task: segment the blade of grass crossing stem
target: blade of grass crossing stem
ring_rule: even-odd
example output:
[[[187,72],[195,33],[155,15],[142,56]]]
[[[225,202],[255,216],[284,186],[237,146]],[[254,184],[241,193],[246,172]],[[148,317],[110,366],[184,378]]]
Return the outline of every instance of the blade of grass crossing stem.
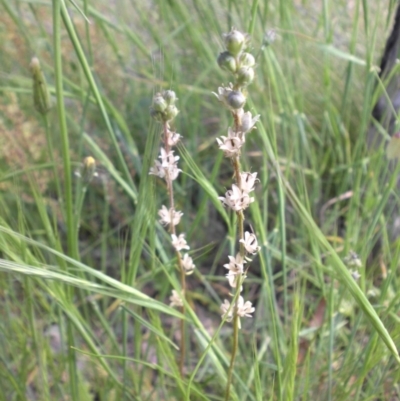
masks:
[[[127,182],[135,189],[135,184],[134,184],[128,167],[123,156],[110,121],[101,95],[98,89],[81,45],[71,20],[67,9],[64,0],[59,0],[61,9],[61,13],[64,24],[81,65],[87,80],[95,98],[108,131],[115,150],[117,155],[120,166]]]
[[[55,81],[59,127],[61,138],[61,143],[64,173],[65,208],[67,231],[68,254],[73,258],[77,259],[78,255],[78,247],[74,220],[73,207],[72,185],[71,176],[71,167],[69,149],[69,142],[64,105],[63,86],[62,58],[61,53],[61,24],[60,15],[61,7],[60,0],[53,0],[53,25],[54,47],[54,59]],[[68,356],[70,371],[70,384],[71,396],[74,401],[78,399],[76,376],[74,372],[75,364],[72,355],[72,351],[69,351]],[[67,338],[69,350],[74,346],[74,338],[72,325],[70,320],[67,321],[67,330],[68,334]],[[69,298],[73,296],[70,288],[66,286],[65,290],[70,293]]]
[[[138,195],[138,200],[136,212],[132,224],[132,238],[131,242],[128,268],[126,282],[129,285],[133,285],[136,278],[141,255],[147,230],[150,225],[154,225],[156,217],[155,192],[155,177],[149,175],[150,168],[153,164],[158,152],[159,142],[158,126],[151,122],[149,129],[143,159],[143,164]],[[152,235],[156,236],[156,231],[154,230]]]
[[[69,142],[65,112],[63,90],[63,75],[62,66],[61,43],[61,37],[60,0],[53,0],[53,24],[54,46],[54,63],[55,83],[57,103],[57,108],[59,127],[61,138],[61,143],[63,163],[64,173],[64,186],[65,208],[67,231],[68,252],[70,256],[75,258],[78,254],[76,232],[74,228],[73,201],[72,193],[71,168],[69,149]]]

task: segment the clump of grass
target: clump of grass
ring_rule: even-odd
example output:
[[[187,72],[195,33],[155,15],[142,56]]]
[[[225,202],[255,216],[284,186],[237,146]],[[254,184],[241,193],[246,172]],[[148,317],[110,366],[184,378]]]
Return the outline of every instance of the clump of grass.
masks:
[[[160,399],[211,400],[228,396],[234,400],[349,400],[398,398],[399,371],[395,344],[398,337],[398,264],[400,248],[387,234],[387,223],[393,216],[384,211],[391,199],[398,202],[397,177],[388,168],[383,148],[368,154],[365,144],[371,108],[384,86],[375,91],[376,67],[395,2],[353,2],[325,0],[319,9],[314,2],[251,2],[251,7],[239,1],[221,2],[116,2],[112,9],[101,1],[92,4],[64,2],[3,2],[1,59],[2,131],[0,246],[0,295],[2,299],[0,381],[0,400],[17,399],[128,400]],[[244,51],[256,55],[255,80],[245,95],[247,106],[262,113],[256,134],[247,135],[239,156],[244,171],[257,171],[257,185],[252,193],[243,231],[256,232],[261,249],[252,264],[241,256],[240,216],[223,208],[217,194],[222,194],[223,153],[214,158],[214,131],[230,152],[228,137],[238,137],[236,111],[230,129],[208,88],[227,80],[215,61],[216,39],[232,25],[246,27],[255,46]],[[179,145],[183,173],[174,184],[174,201],[185,214],[180,224],[196,244],[205,239],[192,279],[186,283],[185,315],[163,303],[174,288],[181,296],[182,283],[172,274],[171,239],[155,220],[153,177],[148,175],[159,140],[159,129],[147,125],[153,87],[165,89],[173,86],[182,106],[180,131],[185,132],[185,146]],[[32,117],[32,84],[28,67],[33,54],[41,60],[51,96],[58,95],[58,107],[47,112],[60,186],[56,214],[48,207],[48,184],[55,174],[47,149],[43,119]],[[89,185],[85,198],[68,183],[77,162],[92,154],[114,187],[113,196],[97,196]],[[244,323],[233,349],[232,329],[225,321],[231,317],[233,326],[239,322],[237,303],[241,286],[256,307],[251,326]],[[188,322],[184,376],[176,365],[176,346],[170,326],[177,318]],[[229,290],[217,272],[228,243],[231,247],[228,268]],[[48,343],[45,327],[54,321],[62,341],[57,349]],[[275,26],[279,36],[275,46],[263,46],[266,27]],[[354,248],[362,266],[355,271],[342,260]],[[238,174],[230,185],[231,166],[227,167],[230,191],[239,193]],[[219,307],[225,297],[230,301],[224,312],[225,318],[220,324]],[[86,227],[87,242],[76,232],[79,222]],[[239,73],[237,66],[226,54],[228,71]],[[168,203],[160,218],[171,219]],[[114,197],[124,205],[114,214]],[[220,92],[238,91],[232,84]],[[82,365],[82,353],[92,363]],[[379,257],[370,258],[380,244]],[[223,204],[235,205],[225,195]],[[214,247],[217,258],[206,253]],[[383,138],[388,134],[378,125]]]

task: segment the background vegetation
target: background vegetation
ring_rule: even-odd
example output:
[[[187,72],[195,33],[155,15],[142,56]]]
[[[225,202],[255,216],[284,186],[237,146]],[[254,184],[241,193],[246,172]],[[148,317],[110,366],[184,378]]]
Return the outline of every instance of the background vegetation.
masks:
[[[400,248],[392,229],[398,198],[396,166],[390,166],[384,152],[388,134],[377,122],[371,122],[371,111],[384,86],[377,84],[377,66],[390,28],[396,1],[355,0],[251,1],[227,0],[80,1],[2,0],[0,18],[0,155],[1,214],[0,219],[0,400],[217,400],[223,397],[230,346],[231,325],[221,325],[219,306],[228,293],[223,266],[235,242],[230,236],[234,222],[216,200],[231,180],[231,165],[218,151],[214,138],[226,134],[230,117],[211,93],[228,78],[218,67],[215,59],[222,48],[222,34],[233,27],[252,33],[253,54],[257,55],[256,81],[249,88],[248,108],[262,116],[257,130],[250,134],[245,160],[248,170],[258,171],[260,180],[248,218],[263,247],[250,269],[245,294],[256,306],[254,317],[243,322],[232,400],[395,400],[400,398],[397,346],[399,342],[399,279],[397,273]],[[160,129],[149,117],[149,108],[155,91],[172,88],[179,96],[177,130],[184,138],[180,151],[182,162],[177,197],[197,270],[188,280],[190,302],[187,315],[188,351],[185,377],[180,379],[176,362],[180,313],[167,306],[169,294],[179,287],[169,242],[155,218],[166,192],[148,172],[157,152]],[[55,104],[45,119],[34,110],[29,62],[34,55],[40,59]],[[82,177],[81,160],[90,154],[98,161],[97,176],[88,184]],[[380,145],[372,149],[366,148],[370,123],[376,124]],[[349,255],[361,263],[359,281],[353,280],[354,270]],[[275,28],[278,40],[266,47],[266,31]]]

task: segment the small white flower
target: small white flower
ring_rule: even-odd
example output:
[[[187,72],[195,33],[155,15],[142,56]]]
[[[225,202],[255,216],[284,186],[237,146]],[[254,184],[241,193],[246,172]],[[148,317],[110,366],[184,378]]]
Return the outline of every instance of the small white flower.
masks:
[[[191,257],[186,253],[182,259],[182,265],[185,270],[186,274],[187,275],[188,275],[192,274],[195,268],[195,266]]]
[[[161,164],[158,160],[155,160],[154,163],[153,167],[150,168],[150,170],[149,174],[151,175],[155,175],[161,178],[164,178],[165,176],[165,171]]]
[[[222,315],[222,319],[227,318],[225,319],[229,322],[232,321],[233,315],[233,308],[229,308],[231,307],[231,305],[229,301],[225,299],[223,304],[221,306]]]
[[[238,110],[238,116],[240,117],[241,123],[239,128],[242,133],[245,134],[251,131],[251,130],[255,128],[255,124],[259,121],[260,115],[256,115],[253,119],[250,111],[248,111],[244,113],[243,109]]]
[[[181,171],[183,170],[179,169],[178,169],[176,165],[175,165],[168,167],[168,175],[170,180],[172,181],[176,179]]]
[[[244,143],[241,133],[236,134],[229,126],[228,133],[228,137],[222,135],[221,138],[217,138],[218,145],[220,150],[224,152],[225,157],[232,157],[240,153],[240,149]]]
[[[178,142],[179,142],[182,137],[180,134],[172,131],[168,130],[167,142],[170,147],[172,147],[176,146]]]
[[[361,275],[358,271],[354,270],[350,270],[350,273],[354,280],[357,281],[360,279]]]
[[[188,246],[186,241],[184,237],[186,235],[184,234],[180,234],[178,238],[175,234],[171,234],[172,240],[172,244],[173,246],[177,251],[181,251],[183,249],[190,249],[190,247]]]
[[[242,298],[240,295],[237,304],[237,314],[241,317],[252,317],[252,315],[251,314],[256,310],[254,309],[256,308],[252,307],[252,303],[249,301],[244,302],[243,296]]]
[[[238,281],[243,279],[246,277],[243,275],[244,269],[244,265],[246,262],[243,258],[240,253],[237,253],[236,257],[230,256],[228,256],[229,260],[229,263],[224,265],[225,268],[229,270],[227,275],[226,276],[228,280],[229,284],[232,288],[236,288],[237,286]],[[242,292],[242,288],[241,286],[241,290]]]
[[[172,181],[178,177],[180,170],[177,166],[177,161],[179,160],[179,156],[174,156],[172,151],[167,153],[165,149],[161,147],[159,157],[161,160],[161,162],[155,160],[155,164],[150,170],[150,174],[159,176],[161,178],[166,178],[168,175],[168,179]]]
[[[245,235],[244,239],[239,240],[239,242],[243,243],[245,248],[248,253],[255,255],[261,248],[258,244],[257,238],[256,238],[255,234],[246,231],[244,235]]]
[[[230,85],[227,87],[218,87],[218,93],[212,92],[218,99],[220,101],[226,105],[229,109],[229,103],[228,105],[227,100],[229,95],[232,91],[232,84],[228,84]]]
[[[228,280],[230,287],[235,288],[236,288],[238,283],[243,281],[247,276],[244,273],[240,274],[235,274],[235,273],[231,271],[230,270],[226,276]],[[239,291],[242,292],[243,288],[242,284]]]
[[[248,193],[254,190],[254,184],[256,183],[257,179],[257,173],[243,172],[240,174],[241,178],[241,187],[243,191]]]
[[[160,150],[160,154],[159,158],[161,159],[161,163],[164,168],[167,168],[171,166],[176,165],[178,160],[179,160],[179,156],[174,156],[174,151],[169,151],[168,154],[164,148],[161,148]]]
[[[243,296],[239,296],[238,300],[232,308],[229,301],[225,300],[221,307],[222,314],[222,318],[227,320],[228,322],[232,321],[234,314],[233,308],[236,308],[236,312],[239,317],[252,317],[252,313],[256,310],[252,307],[252,303],[249,301],[244,302]],[[239,329],[240,327],[240,319],[239,321]]]
[[[169,298],[170,302],[170,306],[173,307],[181,307],[183,306],[183,302],[180,296],[176,290],[172,290],[172,294]]]
[[[250,203],[254,202],[254,197],[250,197],[249,194],[239,189],[238,185],[233,184],[231,190],[229,190],[225,193],[225,197],[219,197],[224,206],[228,207],[234,211],[238,211],[246,209],[250,204]]]
[[[234,275],[243,273],[243,265],[246,263],[240,253],[237,253],[236,257],[230,256],[231,255],[228,256],[229,260],[228,264],[223,265],[225,268],[229,270],[229,273],[236,274]]]
[[[161,209],[158,212],[159,216],[161,217],[159,221],[163,226],[170,225],[172,222],[172,225],[176,226],[180,221],[181,217],[183,214],[182,212],[174,210],[175,209],[169,209],[169,210],[163,205]]]
[[[361,260],[357,253],[352,250],[350,250],[349,254],[344,258],[344,262],[350,267],[361,268],[362,264]]]

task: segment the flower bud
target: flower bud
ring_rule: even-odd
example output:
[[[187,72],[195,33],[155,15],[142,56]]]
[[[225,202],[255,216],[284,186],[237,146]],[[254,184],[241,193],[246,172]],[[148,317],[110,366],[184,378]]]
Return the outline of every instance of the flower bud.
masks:
[[[253,68],[249,68],[243,67],[244,68],[240,68],[237,75],[237,83],[242,86],[246,86],[250,84],[254,79],[255,73]]]
[[[227,99],[227,104],[233,109],[239,109],[243,107],[246,101],[246,99],[244,95],[241,92],[237,91],[231,91],[228,96]]]
[[[94,158],[90,156],[84,158],[83,162],[83,166],[82,177],[85,182],[88,183],[93,179],[93,177],[97,175],[96,170],[96,162]]]
[[[179,112],[179,111],[175,105],[169,105],[163,114],[164,114],[164,121],[170,121],[174,119]]]
[[[249,53],[245,52],[246,53],[242,53],[239,60],[240,67],[254,67],[255,63],[255,59],[253,55]]]
[[[217,61],[221,69],[234,73],[236,71],[237,67],[236,59],[232,55],[232,54],[227,51],[226,51],[219,54]]]
[[[155,95],[155,96],[153,99],[152,110],[154,110],[157,112],[164,112],[167,107],[168,106],[166,101],[163,96],[159,93]]]
[[[37,111],[43,115],[44,115],[50,110],[51,106],[50,94],[49,94],[45,78],[41,69],[39,59],[35,57],[31,59],[30,67],[31,71],[33,80],[33,95],[34,105]]]
[[[243,49],[245,47],[246,41],[246,36],[242,33],[241,32],[234,29],[232,29],[229,33],[224,35],[226,48],[233,56],[237,56]]]
[[[174,105],[177,99],[176,94],[174,91],[170,90],[165,90],[162,94],[162,95],[164,99],[168,105]]]

